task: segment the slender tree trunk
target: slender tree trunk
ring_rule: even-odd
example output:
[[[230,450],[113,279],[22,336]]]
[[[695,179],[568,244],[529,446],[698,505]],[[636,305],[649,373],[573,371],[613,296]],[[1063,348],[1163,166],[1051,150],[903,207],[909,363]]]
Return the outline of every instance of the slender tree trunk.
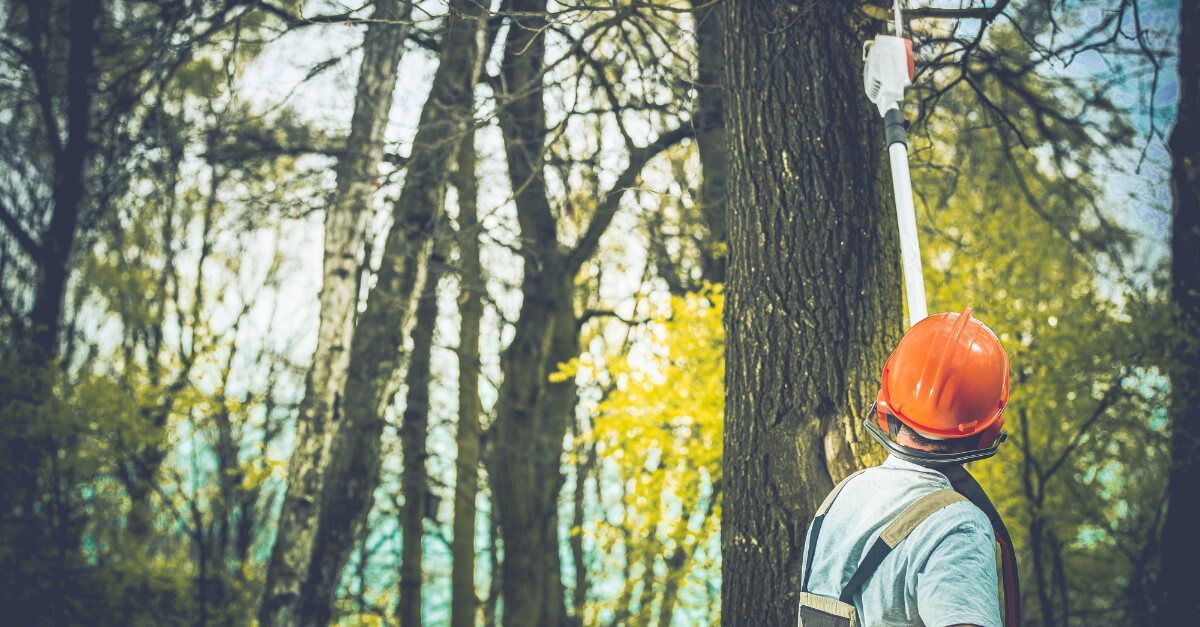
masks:
[[[719,11],[714,3],[693,0],[693,15],[696,25],[698,63],[697,72],[697,96],[695,118],[699,126],[706,129],[696,134],[702,173],[699,195],[700,208],[709,232],[702,258],[703,279],[716,283],[724,283],[726,271],[726,188],[728,177],[728,152],[723,121],[723,96],[720,80],[724,68]]]
[[[477,601],[475,584],[476,499],[478,492],[478,469],[480,461],[481,433],[480,416],[482,409],[479,394],[480,360],[480,328],[483,312],[483,292],[485,285],[481,269],[475,164],[474,134],[470,134],[462,141],[454,183],[458,193],[460,278],[461,283],[459,344],[457,353],[459,365],[458,382],[458,422],[456,436],[456,468],[453,522],[451,589],[451,627],[469,627],[475,624]]]
[[[813,512],[838,478],[854,469],[866,441],[857,422],[877,391],[879,371],[900,330],[901,316],[896,227],[881,167],[881,120],[861,92],[861,43],[869,35],[854,2],[815,0],[803,4],[751,1],[722,3],[725,125],[729,148],[729,257],[725,319],[727,357],[724,464],[722,621],[731,625],[795,625],[804,537]]]
[[[325,626],[331,619],[333,602],[342,569],[370,510],[380,474],[380,440],[384,424],[384,412],[392,400],[403,355],[404,340],[413,323],[414,302],[423,290],[435,223],[442,209],[447,178],[460,140],[472,127],[473,92],[482,65],[485,12],[475,0],[453,0],[450,4],[446,30],[430,95],[424,106],[408,164],[404,187],[394,209],[395,220],[388,234],[376,285],[370,294],[353,339],[345,389],[343,423],[334,437],[320,495],[320,507],[307,579],[302,589],[303,604],[301,624]]]
[[[40,242],[39,269],[30,318],[33,343],[29,364],[35,367],[52,362],[58,355],[63,304],[70,267],[70,259],[78,233],[79,219],[86,188],[86,167],[94,148],[91,136],[91,109],[96,80],[95,49],[98,44],[97,23],[102,5],[98,2],[76,0],[71,2],[68,11],[69,47],[66,72],[73,79],[66,82],[66,144],[60,144],[58,124],[54,116],[52,102],[45,110],[46,133],[53,136],[51,141],[54,164],[53,210]],[[31,16],[46,9],[29,6]],[[49,100],[53,97],[47,93],[40,96]]]
[[[552,388],[559,397],[574,396],[573,382],[549,383],[548,377],[557,362],[548,354],[561,330],[554,327],[565,320],[574,336],[571,283],[557,241],[557,225],[547,199],[543,174],[543,159],[546,136],[543,88],[545,0],[514,0],[512,10],[525,15],[512,18],[501,67],[508,100],[500,118],[521,231],[521,245],[525,255],[522,308],[513,339],[501,356],[504,377],[496,404],[496,417],[490,431],[492,442],[490,472],[493,488],[493,507],[503,541],[504,555],[501,565],[504,626],[559,625],[566,615],[557,542],[557,496],[561,478],[560,462],[567,415],[546,409]]]
[[[406,376],[407,393],[400,431],[403,460],[402,491],[404,498],[402,514],[402,553],[399,577],[399,597],[397,607],[397,617],[401,627],[420,627],[422,612],[422,587],[423,521],[427,514],[425,497],[429,490],[426,467],[431,363],[431,355],[438,313],[437,292],[445,261],[440,249],[445,247],[439,243],[430,259],[426,282],[416,309],[415,322],[412,334],[412,351]]]
[[[572,249],[564,249],[557,241],[557,222],[547,198],[543,172],[546,132],[543,96],[546,0],[515,0],[501,68],[503,77],[499,117],[521,234],[521,248],[524,259],[521,311],[512,341],[500,356],[504,379],[498,392],[495,419],[490,429],[491,445],[489,464],[494,507],[505,549],[502,567],[503,621],[508,626],[543,625],[552,626],[571,622],[567,615],[558,548],[558,494],[563,482],[562,459],[564,436],[576,409],[575,380],[549,381],[559,364],[578,356],[579,342],[573,299],[573,280],[581,265],[594,254],[600,238],[613,218],[624,190],[633,186],[646,161],[690,134],[690,127],[681,127],[662,133],[654,142],[632,152],[628,165],[602,199],[588,227]]]
[[[1171,136],[1173,205],[1171,294],[1175,307],[1176,324],[1171,339],[1173,349],[1171,368],[1172,462],[1168,492],[1169,504],[1163,530],[1161,571],[1159,578],[1162,596],[1158,624],[1200,624],[1200,594],[1196,594],[1197,566],[1200,562],[1200,537],[1195,533],[1200,526],[1200,501],[1195,498],[1196,486],[1200,484],[1200,273],[1196,272],[1200,264],[1200,146],[1195,139],[1200,133],[1200,3],[1183,1],[1180,10],[1179,96],[1176,125]]]
[[[574,573],[574,583],[572,599],[572,612],[577,622],[582,624],[588,596],[588,577],[585,546],[583,540],[583,528],[587,521],[586,502],[586,485],[595,463],[595,449],[593,445],[582,442],[582,426],[579,419],[573,421],[573,438],[576,448],[572,497],[573,504],[571,531],[569,537],[569,543]]]
[[[490,578],[487,595],[483,609],[483,624],[487,627],[494,627],[498,624],[497,615],[497,608],[501,593],[502,574],[499,564],[499,532],[497,518],[493,511],[488,520],[488,534],[487,553]]]
[[[678,523],[673,539],[676,548],[665,559],[667,575],[664,585],[657,623],[658,627],[669,627],[672,621],[680,590],[689,571],[694,552],[701,543],[698,539],[688,546],[686,542],[689,531],[689,518],[685,517]],[[705,512],[705,520],[701,521],[702,526],[707,524],[707,520],[715,515],[716,508],[719,503],[722,487],[719,481],[714,487]]]
[[[1048,540],[1055,582],[1058,610],[1061,615],[1061,625],[1071,625],[1070,598],[1071,590],[1068,586],[1067,577],[1064,562],[1064,557],[1065,546],[1053,534],[1053,530],[1047,530]]]
[[[340,400],[348,365],[358,301],[358,258],[364,242],[364,232],[376,186],[377,169],[383,156],[384,137],[407,29],[404,25],[379,21],[370,23],[366,31],[349,137],[338,166],[336,194],[326,213],[323,270],[317,343],[297,419],[296,439],[289,466],[288,486],[279,521],[258,619],[264,627],[293,624],[301,586],[306,573],[317,519],[322,472],[331,439],[340,418]],[[392,20],[408,18],[412,3],[401,0],[376,0],[373,17]]]
[[[637,625],[650,625],[653,617],[653,604],[657,591],[655,587],[655,567],[657,559],[657,553],[648,546],[642,555],[642,577],[641,588],[638,598],[636,615],[630,607],[630,614],[635,618],[631,622]]]
[[[0,480],[0,506],[6,519],[10,516],[29,546],[55,546],[51,584],[59,599],[66,599],[77,577],[67,570],[67,562],[77,553],[81,530],[73,522],[62,494],[58,459],[61,444],[48,436],[27,439],[21,432],[39,412],[33,409],[49,400],[57,371],[51,367],[60,358],[61,324],[72,256],[80,227],[80,218],[88,188],[88,164],[94,153],[92,114],[97,82],[96,55],[100,43],[98,29],[102,3],[80,0],[66,3],[68,49],[65,67],[44,48],[55,39],[50,11],[54,9],[37,0],[25,3],[30,49],[28,60],[37,89],[34,96],[42,113],[42,127],[52,161],[51,208],[46,227],[35,236],[5,220],[5,234],[22,241],[36,270],[27,338],[19,336],[15,355],[26,375],[15,379],[0,376],[0,418],[4,418],[7,436],[1,451],[6,459]],[[60,624],[66,624],[70,606],[63,604],[49,610]],[[65,108],[65,129],[61,128],[56,106],[61,101]],[[51,467],[49,486],[42,475],[47,458]],[[7,551],[0,551],[0,567],[7,566]],[[48,496],[51,503],[37,503]],[[20,555],[18,564],[30,556]]]
[[[1044,550],[1044,525],[1036,511],[1029,527],[1029,541],[1035,578],[1042,627],[1051,627],[1056,624],[1051,597],[1050,583],[1047,579]],[[1032,505],[1037,508],[1036,504]]]

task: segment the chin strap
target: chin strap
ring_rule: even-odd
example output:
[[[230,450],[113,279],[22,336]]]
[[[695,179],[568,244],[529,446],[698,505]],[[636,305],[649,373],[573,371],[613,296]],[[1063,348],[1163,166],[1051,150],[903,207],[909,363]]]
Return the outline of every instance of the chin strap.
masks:
[[[920,465],[938,468],[950,465],[959,465],[992,457],[1006,438],[1006,432],[1002,433],[991,446],[985,448],[956,453],[940,453],[918,450],[898,444],[881,429],[873,418],[874,414],[873,409],[863,421],[864,426],[874,439],[887,449],[891,453],[904,460]]]
[[[956,491],[978,507],[987,516],[993,527],[996,539],[1000,547],[1003,582],[1005,611],[1004,622],[1007,627],[1015,627],[1020,624],[1020,596],[1019,581],[1015,551],[1008,531],[1002,519],[982,487],[968,471],[960,465],[937,469],[947,476]]]

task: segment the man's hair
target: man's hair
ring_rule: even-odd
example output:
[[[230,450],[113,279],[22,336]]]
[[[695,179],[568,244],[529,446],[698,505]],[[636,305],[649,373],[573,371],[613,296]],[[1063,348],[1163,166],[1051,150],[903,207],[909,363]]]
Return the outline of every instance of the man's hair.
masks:
[[[977,449],[982,435],[978,434],[962,438],[944,439],[934,439],[924,436],[900,421],[900,430],[924,448],[936,453],[957,453]]]

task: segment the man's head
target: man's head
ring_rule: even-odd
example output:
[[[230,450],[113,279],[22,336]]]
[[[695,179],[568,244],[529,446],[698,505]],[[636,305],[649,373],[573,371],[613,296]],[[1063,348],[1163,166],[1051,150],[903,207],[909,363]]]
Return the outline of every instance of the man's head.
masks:
[[[1000,442],[1004,420],[1003,413],[1009,394],[1008,357],[995,334],[985,325],[971,316],[971,308],[961,313],[944,313],[931,316],[917,323],[905,335],[885,365],[876,406],[879,436],[885,434],[895,438],[894,443],[912,450],[917,455],[928,453],[937,458],[985,449],[994,453],[994,445]]]

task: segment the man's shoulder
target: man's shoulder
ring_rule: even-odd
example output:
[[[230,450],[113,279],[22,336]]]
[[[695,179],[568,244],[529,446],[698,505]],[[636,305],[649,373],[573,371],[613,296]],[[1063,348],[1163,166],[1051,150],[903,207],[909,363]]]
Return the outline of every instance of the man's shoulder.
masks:
[[[858,493],[859,498],[870,495],[871,500],[883,499],[895,503],[891,508],[896,517],[907,508],[937,493],[953,489],[948,477],[937,471],[890,457],[882,464],[866,469],[857,480],[847,487],[850,491]],[[917,542],[935,541],[950,534],[960,534],[977,537],[980,542],[994,542],[994,532],[987,515],[977,506],[965,498],[942,505],[927,515],[912,532],[922,539]]]
[[[921,526],[913,531],[921,534],[928,541],[938,541],[950,535],[972,538],[976,541],[990,545],[995,542],[994,531],[987,517],[979,507],[964,499],[950,504],[931,514]]]

